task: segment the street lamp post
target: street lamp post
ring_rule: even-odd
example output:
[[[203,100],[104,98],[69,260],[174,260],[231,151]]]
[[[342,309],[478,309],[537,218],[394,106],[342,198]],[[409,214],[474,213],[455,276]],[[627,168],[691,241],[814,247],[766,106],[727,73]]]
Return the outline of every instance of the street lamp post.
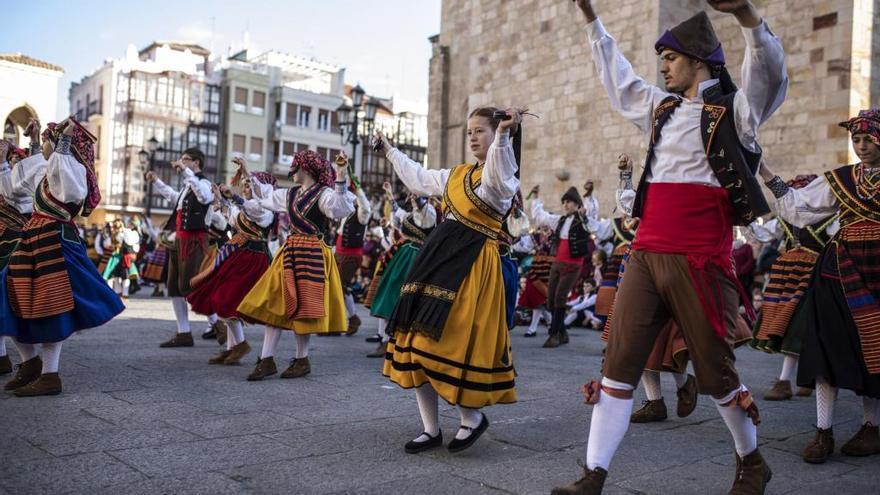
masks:
[[[139,163],[143,166],[147,166],[149,171],[153,170],[155,163],[155,154],[160,149],[158,145],[159,143],[155,136],[148,139],[147,148],[138,152]],[[152,207],[153,183],[152,181],[147,181],[147,191],[145,211],[145,216],[150,219]]]
[[[366,135],[361,136],[359,127],[360,115],[360,111],[363,107],[365,112],[363,121],[368,123],[370,131],[379,105],[371,99],[365,106],[363,101],[366,92],[358,83],[351,91],[351,106],[344,103],[337,110],[337,116],[339,124],[339,130],[342,144],[351,144],[352,148],[352,158],[357,162],[357,147],[363,141],[369,143],[369,130]]]

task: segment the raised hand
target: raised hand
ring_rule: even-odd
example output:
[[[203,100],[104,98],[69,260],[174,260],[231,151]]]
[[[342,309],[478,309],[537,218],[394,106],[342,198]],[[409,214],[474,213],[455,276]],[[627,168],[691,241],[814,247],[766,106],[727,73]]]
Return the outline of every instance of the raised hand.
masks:
[[[504,111],[511,117],[500,122],[498,126],[499,130],[513,132],[522,121],[522,114],[528,110],[527,108],[509,108]]]
[[[625,153],[621,153],[618,158],[618,170],[623,171],[631,171],[633,167],[633,162],[629,155]]]
[[[714,9],[721,12],[730,13],[734,13],[750,6],[750,0],[707,0],[707,3]]]
[[[587,22],[591,22],[596,19],[596,15],[592,5],[592,0],[573,0],[573,1],[585,16]]]
[[[154,182],[158,178],[156,173],[155,172],[151,170],[152,171],[147,171],[145,174],[145,179],[149,182]]]
[[[341,149],[336,155],[335,159],[335,163],[340,166],[347,166],[349,162],[347,154],[343,151]]]

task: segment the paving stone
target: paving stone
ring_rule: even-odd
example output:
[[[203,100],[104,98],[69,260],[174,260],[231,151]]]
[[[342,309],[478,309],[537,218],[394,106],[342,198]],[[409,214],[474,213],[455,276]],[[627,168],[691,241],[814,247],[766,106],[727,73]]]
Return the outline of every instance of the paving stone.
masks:
[[[23,495],[83,491],[83,492],[116,484],[137,482],[146,478],[142,473],[104,453],[90,453],[57,458],[25,460],[4,456],[4,461],[0,465],[0,486],[12,493]]]

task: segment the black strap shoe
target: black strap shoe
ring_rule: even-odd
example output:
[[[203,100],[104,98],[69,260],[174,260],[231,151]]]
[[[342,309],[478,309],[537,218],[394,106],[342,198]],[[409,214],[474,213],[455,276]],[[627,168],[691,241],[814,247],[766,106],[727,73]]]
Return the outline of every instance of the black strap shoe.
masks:
[[[424,435],[429,439],[421,442],[414,440],[410,441],[405,444],[405,449],[406,453],[413,454],[419,453],[432,448],[438,447],[442,445],[442,431],[438,431],[437,435],[433,437],[426,432],[423,432],[418,438]]]
[[[458,438],[454,438],[448,445],[448,451],[453,453],[462,451],[470,447],[487,429],[489,425],[489,422],[485,414],[482,414],[482,419],[479,425],[475,428],[461,425],[460,428],[471,432],[469,436],[464,439],[459,440]]]

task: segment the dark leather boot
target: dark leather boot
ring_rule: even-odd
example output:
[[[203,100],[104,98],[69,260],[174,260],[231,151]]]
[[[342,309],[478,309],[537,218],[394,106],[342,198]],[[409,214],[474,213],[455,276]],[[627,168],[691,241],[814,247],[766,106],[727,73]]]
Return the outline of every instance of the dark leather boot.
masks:
[[[362,323],[360,318],[356,315],[354,315],[348,319],[348,328],[345,335],[350,336],[355,335],[359,329]]]
[[[729,495],[762,495],[772,476],[772,471],[756,448],[753,452],[741,458],[737,454],[736,458],[737,464],[735,479]]]
[[[193,338],[191,333],[177,333],[174,337],[160,344],[160,348],[192,347],[194,346]]]
[[[875,426],[870,423],[865,423],[855,435],[841,447],[841,453],[848,456],[854,456],[859,457],[872,455],[880,453],[880,433],[878,433],[878,426]]]
[[[789,380],[777,380],[771,389],[766,392],[763,398],[768,401],[782,401],[791,399],[793,395],[791,383]]]
[[[259,381],[265,378],[265,377],[273,375],[277,373],[277,368],[275,363],[273,357],[268,357],[259,359],[254,370],[247,378],[248,381]]]
[[[698,399],[698,391],[696,381],[694,375],[688,375],[686,382],[682,388],[678,389],[677,394],[678,401],[677,404],[677,415],[680,419],[686,417],[693,413],[696,407]]]
[[[41,374],[38,378],[27,385],[16,389],[13,393],[18,397],[29,397],[42,396],[57,395],[62,392],[62,382],[57,372],[55,373],[47,373]]]
[[[251,348],[247,341],[242,342],[232,347],[228,356],[224,360],[223,364],[228,365],[235,365],[239,364],[241,359],[251,351]]]
[[[231,350],[224,350],[215,356],[209,359],[208,364],[214,365],[219,364],[223,364],[224,362],[231,352]]]
[[[803,451],[802,457],[805,462],[813,464],[820,464],[825,462],[834,450],[834,443],[833,428],[826,429],[818,429],[814,439]]]
[[[12,391],[27,385],[40,377],[42,368],[42,362],[40,357],[37,356],[20,364],[17,372],[13,379],[6,383],[3,390]]]
[[[365,355],[370,358],[385,358],[386,354],[387,343],[380,342],[375,350]]]
[[[641,423],[658,422],[666,420],[668,416],[664,399],[662,398],[657,400],[648,400],[644,401],[643,406],[638,410],[632,413],[630,420],[631,423]]]
[[[602,491],[608,472],[604,469],[598,467],[593,470],[589,470],[586,466],[581,465],[584,474],[582,478],[564,487],[556,487],[551,491],[551,495],[600,495]]]
[[[310,363],[308,357],[295,359],[291,363],[291,364],[279,377],[283,379],[297,378],[305,376],[310,373]]]

